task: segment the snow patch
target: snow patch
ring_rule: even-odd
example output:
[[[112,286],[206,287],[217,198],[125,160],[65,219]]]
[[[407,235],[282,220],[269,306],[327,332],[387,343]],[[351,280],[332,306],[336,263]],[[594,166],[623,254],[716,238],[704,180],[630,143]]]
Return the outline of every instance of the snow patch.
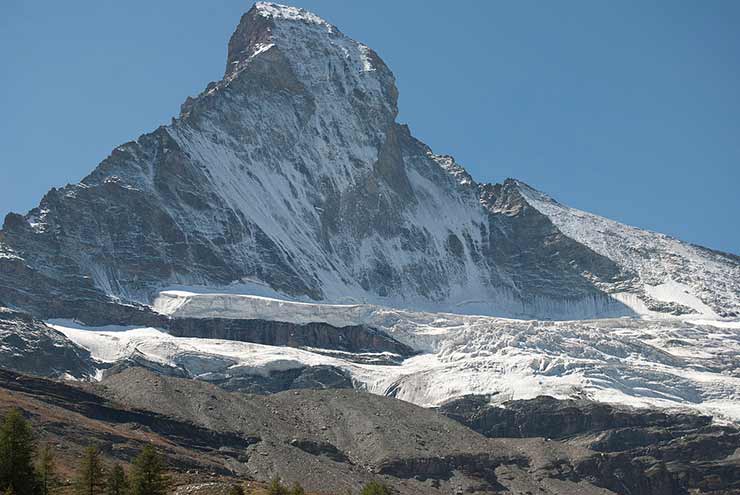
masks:
[[[671,280],[666,282],[655,286],[649,285],[644,286],[646,293],[655,299],[665,302],[674,302],[693,309],[704,316],[718,317],[712,309],[693,294],[691,288],[685,284]]]

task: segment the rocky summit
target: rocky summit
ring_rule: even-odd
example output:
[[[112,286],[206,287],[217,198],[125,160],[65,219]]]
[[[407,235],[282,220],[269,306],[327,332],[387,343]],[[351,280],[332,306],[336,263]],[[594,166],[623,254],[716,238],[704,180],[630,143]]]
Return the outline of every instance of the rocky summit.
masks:
[[[213,484],[247,478],[261,484],[276,475],[328,494],[354,490],[371,479],[382,479],[401,493],[643,494],[740,493],[740,257],[697,246],[571,208],[514,178],[495,185],[479,183],[452,157],[434,152],[396,120],[398,95],[393,74],[376,52],[312,13],[298,8],[259,2],[244,14],[229,41],[225,75],[185,102],[172,122],[119,147],[81,182],[50,191],[28,214],[9,213],[0,232],[0,368],[0,411],[19,406],[49,442],[65,437],[73,444],[61,459],[72,466],[87,438],[114,442],[104,456],[127,463],[138,446],[153,441],[163,449],[181,480],[211,471]]]

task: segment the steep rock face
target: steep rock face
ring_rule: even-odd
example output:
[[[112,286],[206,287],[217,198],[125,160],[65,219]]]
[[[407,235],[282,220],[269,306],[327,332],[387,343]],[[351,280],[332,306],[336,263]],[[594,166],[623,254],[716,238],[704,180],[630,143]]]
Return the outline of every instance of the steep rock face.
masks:
[[[473,395],[449,401],[441,405],[438,410],[442,413],[489,437],[541,437],[562,439],[579,434],[600,432],[617,429],[634,427],[641,428],[654,427],[664,429],[673,428],[679,431],[695,430],[710,426],[712,417],[690,414],[669,414],[655,410],[637,409],[617,406],[585,400],[560,400],[546,396],[541,396],[528,400],[508,401],[500,406],[491,405],[490,397]],[[626,438],[622,438],[622,446],[631,446]],[[605,445],[609,443],[601,441]]]
[[[109,310],[112,319],[127,320],[140,309],[130,303],[148,303],[161,288],[173,285],[221,285],[258,282],[281,294],[310,300],[370,302],[514,316],[565,318],[633,314],[633,309],[609,294],[624,291],[646,299],[640,270],[563,228],[558,219],[536,205],[516,180],[497,185],[479,185],[450,157],[437,155],[411,135],[408,128],[395,122],[398,96],[393,75],[376,53],[311,13],[290,7],[259,3],[244,15],[230,41],[225,76],[183,104],[180,116],[170,124],[119,147],[79,184],[51,190],[28,215],[9,214],[0,235],[0,298],[44,316],[96,317],[111,300],[129,303],[127,311]],[[720,304],[737,305],[738,295],[732,284],[700,287]],[[657,310],[676,311],[676,306],[653,305]],[[728,258],[736,271],[738,261]]]
[[[248,342],[276,346],[304,347],[336,350],[354,353],[391,353],[400,356],[408,357],[414,354],[414,350],[382,332],[370,327],[363,325],[336,327],[322,322],[317,322],[300,325],[286,322],[262,320],[218,319],[220,318],[202,319],[176,318],[168,321],[167,329],[169,334],[178,337],[190,337]]]
[[[86,379],[94,376],[95,370],[89,352],[66,338],[63,334],[28,315],[7,309],[0,305],[0,368],[12,369],[20,372],[44,377]]]
[[[133,368],[143,369],[160,375],[180,378],[199,379],[217,385],[225,390],[242,392],[252,394],[271,394],[287,390],[304,389],[338,389],[355,388],[352,378],[348,372],[337,367],[324,365],[297,367],[284,370],[280,369],[251,374],[203,373],[194,377],[186,365],[175,366],[160,363],[148,359],[142,353],[136,353],[116,362],[102,373],[102,377],[106,379],[120,373],[124,373]]]
[[[688,414],[674,414],[658,411],[610,405],[584,400],[558,400],[544,395],[531,400],[507,401],[502,407],[490,405],[490,396],[467,396],[441,405],[439,412],[491,438],[504,437],[544,437],[586,447],[598,453],[585,458],[550,464],[550,476],[575,481],[583,478],[616,493],[635,494],[737,493],[740,483],[740,464],[735,453],[740,447],[740,432],[736,427],[712,425],[711,417]]]

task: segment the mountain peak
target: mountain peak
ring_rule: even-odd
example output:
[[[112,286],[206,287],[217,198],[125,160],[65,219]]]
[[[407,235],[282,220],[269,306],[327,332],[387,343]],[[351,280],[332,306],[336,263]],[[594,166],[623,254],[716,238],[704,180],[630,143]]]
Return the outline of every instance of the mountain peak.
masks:
[[[256,281],[278,294],[329,302],[367,302],[415,308],[429,307],[512,316],[559,318],[630,315],[647,311],[732,315],[740,313],[737,261],[567,208],[513,178],[501,184],[478,184],[452,157],[435,153],[397,122],[397,93],[393,75],[375,52],[304,9],[258,2],[242,17],[229,43],[226,76],[184,104],[179,119],[120,147],[80,184],[51,191],[29,215],[9,215],[0,236],[0,300],[51,317],[77,317],[107,298],[148,304],[160,289],[174,285],[219,287]]]
[[[324,27],[332,32],[337,29],[320,17],[301,8],[290,6],[269,2],[257,2],[253,8],[260,16],[270,19],[294,21],[299,21]]]
[[[314,94],[321,93],[330,95],[334,100],[345,99],[351,94],[359,98],[368,98],[370,103],[388,108],[395,118],[397,93],[394,76],[377,54],[369,47],[345,35],[338,29],[317,15],[299,8],[264,2],[258,2],[243,16],[229,42],[227,64],[224,79],[228,83],[259,60],[268,60],[271,67],[267,71],[275,74],[278,65],[292,78]]]

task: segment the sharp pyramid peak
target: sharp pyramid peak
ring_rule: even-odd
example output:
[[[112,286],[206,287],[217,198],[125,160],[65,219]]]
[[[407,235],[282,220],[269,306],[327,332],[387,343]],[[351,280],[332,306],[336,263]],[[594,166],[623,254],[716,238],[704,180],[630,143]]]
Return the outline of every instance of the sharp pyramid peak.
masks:
[[[397,114],[397,91],[393,74],[378,55],[370,48],[346,35],[337,28],[317,15],[300,8],[265,2],[258,2],[243,15],[229,42],[224,81],[230,83],[256,61],[266,62],[258,65],[263,72],[271,77],[281,74],[293,78],[295,83],[291,87],[301,86],[316,95],[321,94],[337,101],[345,95],[355,95],[371,106],[384,107],[383,113]]]

